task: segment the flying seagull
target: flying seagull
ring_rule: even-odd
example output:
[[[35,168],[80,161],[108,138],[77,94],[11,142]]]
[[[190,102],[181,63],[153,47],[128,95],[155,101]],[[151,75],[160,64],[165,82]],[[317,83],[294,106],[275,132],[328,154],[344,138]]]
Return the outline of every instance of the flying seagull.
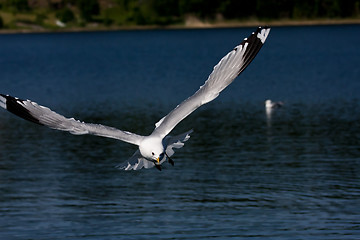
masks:
[[[204,85],[190,97],[185,100],[176,107],[168,114],[155,124],[155,128],[149,136],[143,136],[102,125],[82,122],[73,118],[67,118],[47,108],[29,100],[24,100],[7,95],[0,94],[0,106],[18,116],[29,121],[54,129],[69,132],[76,135],[90,134],[119,140],[139,146],[138,150],[127,161],[117,166],[121,169],[128,170],[137,170],[143,168],[150,168],[155,167],[160,170],[163,162],[167,161],[174,166],[174,161],[170,158],[174,153],[174,148],[181,148],[190,137],[192,130],[176,136],[170,136],[169,134],[177,124],[198,108],[203,105],[215,99],[219,94],[223,90],[248,66],[255,57],[263,45],[270,31],[270,27],[257,27],[259,28],[221,59],[219,63],[215,66]]]

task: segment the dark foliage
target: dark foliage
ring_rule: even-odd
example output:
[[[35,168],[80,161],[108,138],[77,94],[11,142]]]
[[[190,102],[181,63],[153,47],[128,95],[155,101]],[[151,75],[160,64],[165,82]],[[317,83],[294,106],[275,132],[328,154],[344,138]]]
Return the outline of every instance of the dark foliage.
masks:
[[[28,11],[30,9],[28,3],[28,1],[26,0],[6,0],[5,5],[10,8],[12,8],[16,11],[22,12],[24,11]]]
[[[94,21],[101,23],[107,26],[116,24],[119,25],[147,25],[152,24],[161,25],[165,25],[184,22],[188,16],[195,16],[201,19],[206,20],[222,19],[229,20],[244,20],[250,18],[264,20],[289,19],[343,18],[354,17],[360,17],[360,0],[250,0],[144,0],[59,0],[55,1],[49,0],[36,1],[24,0],[0,0],[2,11],[10,11],[16,14],[18,12],[30,12],[36,9],[30,9],[29,5],[34,8],[39,7],[41,1],[41,9],[48,8],[49,12],[55,13],[57,18],[63,22],[71,22],[77,19],[82,19],[77,23],[85,26],[87,22]],[[36,20],[40,25],[45,18],[39,15]]]
[[[77,0],[76,3],[78,8],[80,12],[81,17],[86,21],[88,21],[92,20],[92,16],[94,15],[98,15],[100,12],[100,6],[98,1],[96,0]]]
[[[75,18],[74,13],[70,10],[72,9],[66,8],[62,8],[64,9],[61,9],[56,12],[56,16],[61,22],[66,23],[73,21]]]

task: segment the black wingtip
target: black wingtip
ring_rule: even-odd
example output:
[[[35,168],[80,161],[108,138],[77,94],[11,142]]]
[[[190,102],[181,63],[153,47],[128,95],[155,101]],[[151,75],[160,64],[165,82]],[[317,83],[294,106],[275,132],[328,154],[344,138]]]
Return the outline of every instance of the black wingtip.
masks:
[[[0,94],[0,96],[4,98],[5,99],[4,103],[5,107],[4,108],[10,112],[24,119],[40,125],[44,125],[40,123],[38,119],[31,115],[30,111],[26,108],[24,103],[27,101],[17,98],[13,97],[9,95]]]
[[[155,164],[155,167],[160,171],[162,171],[161,165]]]
[[[264,44],[270,31],[270,28],[266,26],[262,27],[262,26],[257,28],[255,32],[252,33],[249,37],[244,39],[243,41],[240,45],[244,46],[248,44],[246,51],[245,51],[243,59],[244,59],[244,63],[242,67],[240,69],[238,73],[238,75],[246,69],[247,67],[253,60]]]
[[[259,26],[258,29],[267,29],[272,28],[268,25],[263,25],[265,26]]]
[[[257,28],[252,34],[252,35],[256,35],[262,31],[263,30],[271,29],[269,26],[265,25],[266,26],[261,26],[257,27]],[[247,37],[246,39],[248,39]]]

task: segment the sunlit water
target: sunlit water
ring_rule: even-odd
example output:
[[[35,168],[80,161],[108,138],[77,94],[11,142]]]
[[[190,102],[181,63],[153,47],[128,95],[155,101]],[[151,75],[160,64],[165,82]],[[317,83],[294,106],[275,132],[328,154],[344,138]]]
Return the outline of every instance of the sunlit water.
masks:
[[[92,136],[76,136],[52,130],[26,122],[4,111],[0,111],[0,239],[211,239],[360,239],[360,67],[360,26],[324,26],[313,27],[273,28],[265,45],[249,68],[216,100],[198,110],[175,128],[174,133],[194,129],[191,139],[174,156],[175,166],[165,165],[161,172],[155,169],[125,172],[113,167],[130,157],[137,148],[123,142]],[[150,134],[155,123],[182,100],[194,93],[205,80],[218,60],[255,29],[249,28],[237,29],[156,31],[129,31],[102,33],[80,33],[5,35],[0,36],[0,52],[1,92],[34,100],[63,114],[88,122],[100,123],[143,134]],[[265,112],[264,101],[268,98],[285,102],[285,106],[269,113]]]

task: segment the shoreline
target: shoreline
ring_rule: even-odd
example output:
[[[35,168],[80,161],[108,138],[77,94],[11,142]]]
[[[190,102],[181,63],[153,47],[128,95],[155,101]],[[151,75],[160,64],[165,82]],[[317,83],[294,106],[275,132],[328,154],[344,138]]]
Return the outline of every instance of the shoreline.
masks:
[[[163,29],[167,30],[188,29],[200,29],[223,28],[234,28],[249,27],[266,26],[264,25],[275,27],[298,26],[344,25],[360,24],[360,18],[355,18],[351,19],[323,19],[301,20],[294,20],[288,19],[263,21],[259,20],[241,21],[228,21],[206,22],[198,20],[186,22],[182,24],[162,26],[156,25],[145,25],[123,26],[113,26],[107,27],[90,24],[85,27],[75,27],[50,29],[37,26],[29,26],[29,28],[17,29],[0,29],[0,34],[4,34],[49,33],[76,32],[87,32],[106,31],[139,30],[150,30]]]

